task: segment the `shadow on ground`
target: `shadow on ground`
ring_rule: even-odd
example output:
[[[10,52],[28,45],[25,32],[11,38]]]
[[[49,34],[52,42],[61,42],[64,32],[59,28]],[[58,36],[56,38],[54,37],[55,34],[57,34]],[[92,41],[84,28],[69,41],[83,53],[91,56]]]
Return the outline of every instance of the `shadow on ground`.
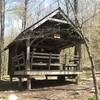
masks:
[[[43,88],[50,87],[53,86],[51,87],[62,86],[68,84],[73,84],[73,82],[69,81],[65,81],[51,80],[33,80],[31,81],[32,83],[32,89],[38,89]],[[23,90],[21,91],[26,90],[27,82],[26,81],[22,82],[22,86],[20,88],[18,85],[18,81],[13,81],[15,82],[11,83],[9,81],[5,81],[4,80],[0,81],[0,91],[4,91],[17,90]]]

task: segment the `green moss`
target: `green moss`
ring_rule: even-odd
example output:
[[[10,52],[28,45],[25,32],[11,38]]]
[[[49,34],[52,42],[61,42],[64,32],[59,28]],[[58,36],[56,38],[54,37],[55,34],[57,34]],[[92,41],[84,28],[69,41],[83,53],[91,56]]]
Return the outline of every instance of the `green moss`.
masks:
[[[88,100],[96,100],[96,97],[94,95],[93,97],[89,97]]]

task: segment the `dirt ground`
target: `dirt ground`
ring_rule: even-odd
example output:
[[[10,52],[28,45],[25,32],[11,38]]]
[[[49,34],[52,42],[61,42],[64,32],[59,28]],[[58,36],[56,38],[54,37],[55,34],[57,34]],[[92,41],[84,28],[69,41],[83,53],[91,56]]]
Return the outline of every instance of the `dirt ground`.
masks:
[[[25,89],[26,87],[26,82],[24,82],[23,81],[22,86],[20,89],[18,86],[18,82],[14,81],[12,85],[9,81],[0,81],[0,100],[8,100],[8,97],[12,94],[16,95],[18,98],[18,100],[88,100],[88,98],[94,95],[94,92],[92,80],[91,78],[88,79],[82,79],[79,83],[79,85],[77,85],[72,82],[68,81],[64,82],[60,82],[56,80],[48,80],[50,81],[42,80],[38,81],[34,80],[32,80],[32,90],[29,91]]]

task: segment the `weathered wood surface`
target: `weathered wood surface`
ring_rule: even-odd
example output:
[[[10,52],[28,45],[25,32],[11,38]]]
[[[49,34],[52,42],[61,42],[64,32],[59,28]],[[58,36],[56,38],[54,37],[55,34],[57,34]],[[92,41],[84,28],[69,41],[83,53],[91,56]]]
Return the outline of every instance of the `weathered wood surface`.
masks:
[[[14,61],[22,59],[24,57],[24,53],[22,53],[20,54],[13,57],[12,56],[12,60],[14,60]]]
[[[50,59],[48,56],[32,56],[35,58],[46,59]],[[55,59],[59,59],[59,57],[51,57],[51,59]]]
[[[54,66],[61,66],[61,64],[57,63],[49,63],[51,64],[47,63],[32,63],[32,65],[37,66],[49,66],[47,65]]]
[[[31,69],[30,64],[30,39],[27,39],[26,44],[26,70],[30,70]]]
[[[35,69],[40,70],[41,69],[42,70],[46,70],[44,69],[49,70],[51,69],[51,65],[52,67],[53,65],[54,69],[59,69],[59,67],[62,65],[60,64],[59,63],[59,58],[60,60],[59,54],[48,53],[36,52],[32,51],[34,52],[31,52],[31,66],[32,70],[37,70]],[[37,67],[36,68],[36,66],[37,66]],[[45,69],[45,67],[46,67],[46,68]],[[57,68],[57,67],[58,67],[58,68]]]
[[[31,71],[32,70],[39,70],[37,69],[41,70],[39,69],[45,70],[45,68],[49,70],[52,68],[50,67],[55,67],[51,70],[56,70],[54,69],[58,70],[59,69],[60,71],[60,67],[63,66],[64,66],[62,70],[66,70],[73,71],[78,70],[79,62],[79,56],[75,55],[73,58],[69,59],[69,64],[66,63],[67,58],[68,59],[66,54],[65,56],[65,63],[64,65],[60,64],[59,59],[60,59],[60,55],[58,54],[47,53],[35,52],[31,52],[30,57],[30,67],[29,65]],[[25,70],[26,63],[25,58],[25,57],[24,53],[20,53],[22,54],[16,55],[16,56],[11,59],[13,59],[13,63],[15,67],[15,70]],[[78,63],[73,63],[76,62]]]
[[[45,71],[41,70],[43,71],[37,71],[39,70],[35,71],[16,71],[15,70],[14,75],[34,75],[32,76],[37,75],[57,75],[55,76],[60,75],[75,75],[80,74],[80,71],[62,71],[58,70],[48,71],[43,70]]]
[[[25,68],[25,57],[24,53],[20,53],[22,54],[17,55],[13,57],[12,56],[12,61],[14,68],[14,70],[24,70]]]
[[[34,55],[38,55],[41,56],[41,55],[45,56],[49,56],[50,54],[50,53],[46,53],[38,52],[34,52]],[[59,54],[52,54],[51,52],[51,55],[54,56],[58,56],[59,58]],[[31,54],[32,54],[32,53],[31,52]]]

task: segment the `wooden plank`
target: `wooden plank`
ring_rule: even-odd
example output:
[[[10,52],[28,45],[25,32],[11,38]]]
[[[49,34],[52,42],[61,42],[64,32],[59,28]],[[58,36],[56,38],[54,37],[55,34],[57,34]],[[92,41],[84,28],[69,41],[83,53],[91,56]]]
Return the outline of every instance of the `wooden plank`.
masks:
[[[30,53],[31,55],[30,54],[31,62],[30,61],[31,64],[31,68],[32,70],[32,65],[34,53],[34,51]]]
[[[73,67],[77,67],[77,64],[67,64],[64,66]]]
[[[14,66],[17,67],[25,66],[24,62],[23,64],[20,64]]]
[[[61,66],[61,64],[57,63],[51,63],[50,66]]]
[[[21,87],[22,85],[22,78],[20,76],[19,79],[18,86]]]
[[[33,30],[45,22],[50,18],[57,14],[57,13],[61,11],[58,9],[57,10],[53,12],[47,16],[43,19],[41,20],[37,23],[35,23],[35,25],[31,27],[31,30]]]
[[[69,60],[69,62],[75,62],[80,60],[78,59],[73,59]]]
[[[80,74],[80,71],[69,71],[65,70],[67,71],[54,70],[50,71],[52,70],[48,71],[45,70],[41,71],[34,71],[30,70],[32,71],[16,71],[15,70],[14,75],[34,75],[32,76],[36,75],[40,75],[38,76],[45,75],[75,75]]]
[[[48,66],[50,71],[51,61],[51,54],[50,52],[49,59],[49,65]]]
[[[49,18],[48,20],[60,23],[67,24],[69,23],[67,21],[54,18]]]
[[[31,78],[29,76],[27,79],[27,89],[30,90],[31,90]]]
[[[32,63],[33,66],[47,66],[49,64],[45,63]]]
[[[33,66],[48,66],[48,63],[32,63]],[[50,66],[61,66],[61,64],[55,63],[51,63]]]
[[[27,46],[26,55],[26,70],[30,70],[30,39],[27,39],[26,42],[26,48]]]
[[[77,66],[79,65],[75,64],[67,64],[69,65],[65,65],[65,69],[69,71],[76,71],[77,70]]]
[[[49,59],[49,56],[33,56],[33,58],[45,59]],[[59,57],[51,57],[51,59],[59,59]]]
[[[40,55],[49,56],[50,54],[48,53],[46,53],[34,52],[34,55]],[[58,56],[59,58],[59,54],[51,54],[52,56]],[[32,55],[32,52],[31,53]]]
[[[27,75],[27,71],[14,71],[14,75]]]
[[[24,55],[23,57],[16,58],[12,59],[13,61],[14,62],[25,59]]]
[[[27,74],[30,75],[40,75],[38,76],[45,75],[76,75],[80,73],[81,72],[75,71],[58,71],[60,70],[56,71],[58,70],[54,70],[52,71],[28,71]]]
[[[24,53],[22,53],[13,57],[12,58],[12,59],[16,59],[24,56]]]

